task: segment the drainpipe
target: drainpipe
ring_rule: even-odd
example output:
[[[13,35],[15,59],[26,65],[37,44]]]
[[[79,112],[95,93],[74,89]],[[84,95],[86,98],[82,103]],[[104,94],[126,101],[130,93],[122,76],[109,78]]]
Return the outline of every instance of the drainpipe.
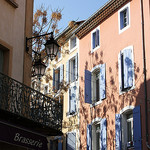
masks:
[[[145,39],[144,24],[144,19],[143,4],[143,0],[140,0],[141,4],[141,17],[142,31],[142,42],[143,56],[143,63],[144,67],[143,65],[144,79],[144,85],[145,99],[145,120],[146,134],[146,145],[149,150],[150,148],[150,146],[148,142],[148,118],[147,103],[147,87],[146,72],[146,59],[145,55],[146,57],[145,52]]]

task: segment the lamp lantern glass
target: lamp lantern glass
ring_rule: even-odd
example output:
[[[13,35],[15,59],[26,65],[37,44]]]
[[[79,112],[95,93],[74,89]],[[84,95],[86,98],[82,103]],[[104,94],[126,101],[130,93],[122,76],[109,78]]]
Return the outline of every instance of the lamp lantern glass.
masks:
[[[35,60],[35,62],[33,66],[34,66],[35,74],[37,76],[40,78],[44,75],[46,68],[46,66],[42,61],[40,57],[39,59]]]
[[[53,37],[53,33],[51,33],[50,39],[46,41],[45,46],[46,53],[48,57],[49,57],[51,61],[56,57],[59,50],[59,46],[60,47],[57,42]]]

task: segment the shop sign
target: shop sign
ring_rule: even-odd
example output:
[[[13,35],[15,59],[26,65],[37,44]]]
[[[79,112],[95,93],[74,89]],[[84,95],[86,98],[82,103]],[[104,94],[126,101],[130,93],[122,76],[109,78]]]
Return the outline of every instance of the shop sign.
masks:
[[[0,122],[0,140],[5,142],[9,142],[8,143],[17,145],[33,149],[38,150],[47,150],[47,141],[46,137],[30,132],[13,126],[9,125],[5,123]]]

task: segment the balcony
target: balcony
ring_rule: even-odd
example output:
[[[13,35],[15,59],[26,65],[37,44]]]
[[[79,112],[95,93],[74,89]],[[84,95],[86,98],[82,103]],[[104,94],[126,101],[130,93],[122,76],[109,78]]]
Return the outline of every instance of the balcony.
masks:
[[[1,73],[0,74],[0,121],[2,121],[25,128],[29,130],[37,132],[43,135],[48,136],[62,135],[61,128],[62,130],[62,104],[58,102],[27,86],[5,75]]]

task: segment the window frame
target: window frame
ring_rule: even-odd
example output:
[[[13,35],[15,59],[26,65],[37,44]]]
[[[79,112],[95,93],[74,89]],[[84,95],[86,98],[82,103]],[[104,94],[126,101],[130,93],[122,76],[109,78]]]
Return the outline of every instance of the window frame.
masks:
[[[73,58],[69,60],[70,66],[69,64],[70,69],[69,67],[70,73],[70,78],[69,76],[70,80],[71,83],[75,82],[76,78],[75,80],[75,57],[73,57]]]
[[[71,65],[72,64],[71,61],[74,61],[75,63],[75,67],[76,67],[76,56],[77,58],[77,64],[78,64],[79,59],[78,58],[78,53],[76,53],[68,59],[69,63],[69,79],[70,85],[71,85],[78,81],[78,79],[76,79],[76,69],[77,71],[77,77],[78,75],[79,69],[78,71],[79,67],[78,65],[77,65],[77,69],[75,68],[74,69],[74,80],[71,80],[72,76],[71,78],[72,74],[72,72]]]
[[[135,81],[134,66],[134,50],[133,46],[129,46],[120,51],[118,57],[118,61],[119,75],[119,93],[120,95],[124,93],[134,89],[135,87]],[[121,57],[122,53],[123,55],[124,50],[126,50],[127,49],[131,49],[132,51],[132,57],[131,55],[132,59],[133,66],[132,70],[133,74],[133,86],[129,88],[121,89],[120,87],[125,84],[121,83],[125,81],[122,81],[125,79],[122,79],[123,75],[121,74],[123,73],[122,70],[121,64],[122,66]]]
[[[55,90],[58,92],[60,89],[60,71],[60,67],[58,67],[54,70],[56,71],[57,69],[59,72],[59,73],[56,73],[55,71]],[[56,77],[59,78],[57,80],[59,81],[56,81]],[[59,89],[56,89],[56,84],[58,87],[57,88]],[[56,76],[56,75],[57,75],[58,76]],[[57,82],[58,82],[58,83],[57,84]]]
[[[100,121],[96,121],[92,123],[92,149],[95,150],[97,149],[97,137],[96,133],[97,129],[96,129],[99,124],[99,140],[98,138],[99,142],[99,148],[101,148],[101,146],[100,142],[101,144],[100,139],[101,135],[100,131],[101,129],[100,128],[101,124]]]
[[[78,39],[74,34],[69,40],[69,53],[73,52],[76,48],[77,50],[78,43]],[[76,39],[76,43],[74,47],[71,48],[71,41],[75,38]]]
[[[100,66],[98,66],[100,65],[96,66],[96,68],[93,68],[92,73],[92,78],[91,82],[92,82],[91,86],[92,90],[92,102],[93,104],[97,104],[100,100],[100,90],[98,87],[99,92],[98,90],[98,94],[99,100],[95,98],[97,98],[97,92],[96,88],[97,84],[96,86],[97,83],[96,82],[97,78],[99,78],[100,72]],[[99,84],[100,84],[100,80],[98,79],[99,80]],[[98,74],[98,77],[97,76]]]
[[[75,83],[73,83],[69,86],[68,91],[68,104],[67,115],[66,113],[67,117],[69,117],[73,116],[77,114],[77,101],[78,99],[77,94],[78,96],[77,91],[77,84]],[[70,113],[70,89],[73,87],[76,86],[76,92],[75,90],[76,94],[76,111],[74,113]]]
[[[100,48],[100,26],[98,26],[98,27],[94,29],[91,33],[91,53],[92,53],[98,49]],[[93,47],[93,34],[96,33],[96,30],[99,30],[99,45],[94,48]]]
[[[60,89],[60,83],[61,85],[60,78],[60,72],[61,66],[64,64],[60,64],[57,66],[58,67],[53,70],[58,70],[59,68],[59,79],[58,77],[59,83],[59,89],[57,91],[56,86],[55,87],[54,93],[55,91],[55,93],[59,93]],[[56,72],[55,74],[55,83],[56,81]],[[64,70],[63,69],[63,74],[64,74]],[[64,79],[64,75],[63,76]],[[63,68],[64,68],[64,67],[63,66]]]
[[[127,149],[127,144],[129,144],[128,139],[128,135],[127,130],[128,132],[127,125],[127,120],[131,120],[132,120],[132,124],[133,122],[133,112],[134,106],[128,106],[126,107],[122,110],[120,111],[121,117],[121,123],[122,127],[121,128],[121,134],[122,132],[121,137],[122,141],[121,139],[122,148],[124,149]],[[130,115],[132,114],[132,118],[128,119],[127,119],[127,115],[131,114]],[[134,147],[134,143],[133,141],[133,145]],[[133,134],[133,131],[132,132]]]
[[[61,50],[59,50],[57,54],[57,57],[59,52],[60,54],[60,56],[56,62],[58,63],[59,62],[62,60],[62,55],[61,51],[62,51],[62,47],[61,46]]]
[[[131,19],[130,10],[130,2],[128,3],[124,6],[118,11],[118,20],[119,30],[119,34],[120,34],[129,28],[131,23],[130,24]],[[126,26],[122,28],[121,27],[121,13],[123,13],[127,8],[127,16],[130,18],[127,18],[128,22],[127,26]]]

